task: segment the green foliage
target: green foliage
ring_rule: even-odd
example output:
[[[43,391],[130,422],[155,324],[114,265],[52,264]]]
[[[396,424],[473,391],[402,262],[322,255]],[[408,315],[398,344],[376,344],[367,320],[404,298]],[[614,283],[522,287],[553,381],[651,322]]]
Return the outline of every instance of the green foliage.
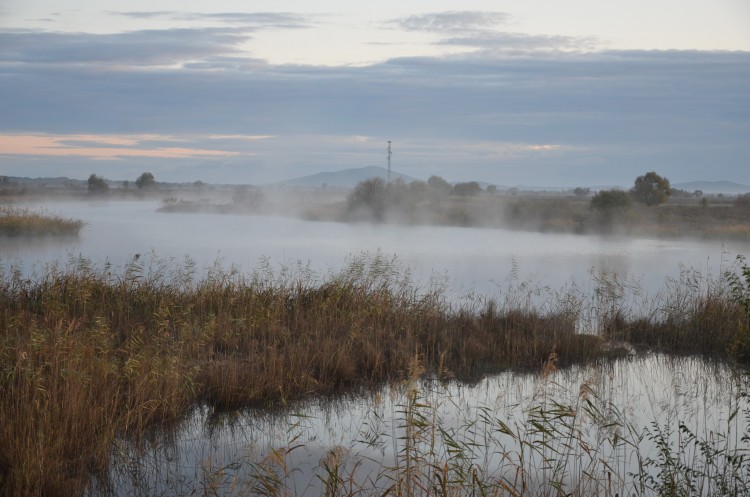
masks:
[[[156,184],[155,179],[153,174],[149,172],[144,172],[136,179],[135,183],[138,189],[144,189],[153,188]]]
[[[656,448],[656,455],[642,460],[643,470],[637,475],[642,487],[654,491],[657,495],[665,497],[676,497],[696,495],[736,496],[745,495],[750,461],[747,457],[747,435],[742,436],[742,447],[733,447],[727,434],[712,433],[704,438],[700,437],[683,422],[678,422],[678,433],[673,433],[667,425],[663,427],[653,421],[651,429],[646,429],[644,435]],[[735,408],[730,415],[731,420],[739,415],[739,408]],[[693,454],[692,458],[685,457],[686,454]]]
[[[89,192],[93,194],[102,194],[108,192],[109,186],[104,178],[92,173],[88,179],[87,186]]]
[[[668,179],[659,175],[654,172],[649,172],[635,179],[634,187],[630,191],[631,196],[637,201],[645,204],[649,206],[658,205],[667,201],[672,193]]]

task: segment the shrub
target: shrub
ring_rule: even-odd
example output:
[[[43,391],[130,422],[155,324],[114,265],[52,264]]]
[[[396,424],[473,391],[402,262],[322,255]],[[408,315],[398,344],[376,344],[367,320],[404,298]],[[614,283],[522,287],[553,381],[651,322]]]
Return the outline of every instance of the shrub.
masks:
[[[109,186],[104,178],[100,177],[95,174],[91,174],[88,180],[88,191],[93,194],[101,194],[105,193],[109,190]]]
[[[666,202],[672,193],[668,179],[661,176],[654,172],[650,172],[642,176],[636,178],[634,186],[630,191],[631,196],[636,200],[649,206],[657,205]]]

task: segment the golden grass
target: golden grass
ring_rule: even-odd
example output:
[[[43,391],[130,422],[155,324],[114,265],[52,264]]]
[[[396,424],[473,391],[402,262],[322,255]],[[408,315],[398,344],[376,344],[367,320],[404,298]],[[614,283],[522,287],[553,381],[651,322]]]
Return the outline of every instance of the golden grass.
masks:
[[[448,303],[441,288],[420,292],[393,262],[377,256],[356,260],[338,274],[320,281],[303,270],[275,274],[264,266],[249,276],[215,269],[196,282],[193,264],[175,268],[163,261],[134,262],[119,273],[80,260],[64,268],[52,267],[32,281],[15,272],[0,277],[0,490],[6,495],[70,495],[80,493],[92,476],[107,470],[114,441],[119,437],[136,437],[156,422],[178,419],[195,406],[205,404],[221,409],[289,402],[312,394],[332,394],[363,385],[374,385],[409,377],[416,357],[431,376],[467,379],[511,367],[539,370],[554,352],[560,366],[612,355],[604,337],[615,328],[604,326],[600,335],[582,335],[576,331],[581,315],[580,302],[567,297],[546,311],[512,303],[501,308],[491,301],[477,309],[456,308]],[[726,341],[743,326],[737,306],[719,294],[719,299],[678,307],[679,320],[654,321],[646,327],[632,320],[616,330],[618,337],[640,342],[639,329],[665,337],[659,346],[700,340],[701,351],[727,355]],[[690,334],[687,338],[670,336],[676,329]]]
[[[23,209],[7,207],[0,207],[0,235],[11,236],[68,235],[77,235],[84,226],[83,221],[68,218],[44,212],[34,212],[27,209]]]

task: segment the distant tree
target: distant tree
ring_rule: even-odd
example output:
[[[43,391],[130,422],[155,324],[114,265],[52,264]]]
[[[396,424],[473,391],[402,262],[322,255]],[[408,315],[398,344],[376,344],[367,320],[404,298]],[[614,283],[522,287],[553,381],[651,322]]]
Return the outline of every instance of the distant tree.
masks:
[[[693,197],[693,193],[686,190],[674,188],[671,188],[671,192],[670,197],[675,198],[689,198]]]
[[[93,194],[101,194],[105,193],[109,190],[109,186],[104,178],[100,177],[95,174],[91,174],[88,180],[88,191]]]
[[[135,183],[138,189],[147,189],[151,188],[155,186],[155,179],[153,174],[149,172],[144,172],[136,179]]]
[[[235,205],[250,209],[256,209],[262,206],[265,199],[263,192],[259,188],[248,185],[243,185],[235,188],[232,194],[232,198]]]
[[[654,172],[649,172],[644,175],[636,178],[633,188],[630,191],[630,195],[637,201],[645,204],[649,206],[658,205],[667,201],[672,192],[668,179],[661,176]]]
[[[427,183],[434,191],[442,193],[450,193],[452,190],[452,186],[444,179],[442,177],[433,175],[429,177]]]
[[[576,187],[573,191],[574,195],[582,197],[586,196],[590,194],[590,188]]]
[[[491,194],[493,194],[497,193],[498,189],[496,185],[489,185],[488,187],[487,185],[486,191]]]
[[[365,216],[373,218],[377,220],[382,220],[386,206],[386,182],[381,178],[377,177],[373,177],[357,184],[355,188],[349,195],[347,201],[350,213],[357,217]]]
[[[402,206],[408,203],[410,196],[410,186],[401,178],[397,178],[386,185],[386,197],[388,206],[398,205]]]
[[[750,193],[742,194],[738,195],[734,202],[734,206],[738,208],[746,210],[750,210]]]
[[[126,190],[130,188],[130,184],[128,180],[124,180],[123,183],[123,189],[127,189]]]
[[[201,180],[197,180],[193,182],[193,187],[197,189],[201,189],[205,188],[206,184],[202,181]]]
[[[423,181],[415,180],[409,183],[409,193],[412,198],[417,199],[422,199],[426,197],[429,191],[429,187],[427,183]]]
[[[595,221],[601,229],[610,230],[617,221],[621,221],[627,219],[627,214],[631,209],[632,201],[627,192],[618,189],[602,190],[592,197],[590,205],[591,209],[595,211]]]
[[[631,199],[627,193],[618,189],[611,189],[598,192],[592,199],[590,203],[591,208],[601,212],[610,214],[618,210],[628,209],[632,203]]]
[[[453,194],[461,196],[474,196],[480,193],[482,189],[478,182],[472,181],[473,182],[457,183],[453,188]]]

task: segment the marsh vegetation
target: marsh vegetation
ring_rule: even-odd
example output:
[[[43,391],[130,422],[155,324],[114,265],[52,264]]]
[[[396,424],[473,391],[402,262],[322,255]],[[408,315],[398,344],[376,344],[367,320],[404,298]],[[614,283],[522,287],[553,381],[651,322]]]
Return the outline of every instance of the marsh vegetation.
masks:
[[[215,269],[198,279],[194,264],[172,265],[164,260],[133,260],[122,272],[78,258],[64,267],[52,266],[32,279],[15,272],[2,275],[0,302],[0,486],[7,495],[81,494],[93,482],[106,483],[117,442],[143,440],[155,425],[174,423],[201,406],[217,412],[249,407],[287,406],[301,399],[365,390],[426,377],[442,380],[474,380],[505,370],[542,371],[621,356],[632,346],[680,354],[703,354],[726,361],[746,361],[748,356],[748,294],[750,271],[743,265],[719,279],[707,281],[688,273],[679,285],[644,306],[631,306],[615,281],[601,281],[593,302],[571,292],[550,294],[541,304],[533,304],[522,286],[500,299],[473,299],[471,305],[457,305],[445,299],[443,287],[417,288],[396,262],[378,255],[354,260],[339,273],[320,279],[301,268],[277,271],[266,265],[249,274]],[[409,386],[403,420],[407,428],[398,471],[387,486],[366,491],[396,495],[432,495],[441,491],[468,495],[484,487],[524,495],[553,494],[555,478],[538,488],[528,487],[524,460],[518,460],[516,479],[490,480],[468,466],[460,481],[447,437],[444,458],[434,460],[429,437],[440,431],[440,423],[426,423],[429,411],[414,388]],[[554,440],[564,459],[549,459],[563,473],[569,457],[584,457],[563,440],[575,441],[576,407],[547,405],[528,424],[512,429],[493,419],[491,429],[522,438],[528,429]],[[335,495],[350,495],[366,489],[345,486],[347,479],[331,461],[324,487]],[[731,486],[746,483],[748,469],[741,458],[736,468],[718,467]],[[287,493],[284,486],[268,486],[259,473],[254,493]],[[605,486],[597,475],[591,491],[580,491],[579,495],[597,495]],[[715,450],[727,450],[728,462],[735,461],[734,446],[723,445]],[[660,482],[683,474],[656,475]],[[678,456],[668,444],[664,457]],[[657,467],[682,472],[681,466]],[[600,410],[594,403],[578,407]],[[699,448],[701,439],[687,438]]]
[[[3,238],[0,297],[0,493],[10,495],[474,495],[478,494],[539,495],[741,495],[748,481],[746,380],[741,373],[750,356],[748,321],[750,277],[745,260],[729,261],[725,251],[745,252],[745,244],[599,237],[373,223],[306,222],[289,217],[155,213],[156,202],[107,201],[54,203],[71,218],[83,218],[89,228],[74,238]],[[628,385],[592,383],[587,379],[633,362],[648,370],[652,357],[675,359],[674,388],[703,385],[727,394],[704,411],[717,422],[696,422],[695,410],[649,420],[624,411],[631,401],[611,396]],[[488,383],[513,374],[509,389],[531,392],[513,412],[478,402],[443,411],[452,393]],[[353,400],[344,406],[361,437],[345,442],[319,439],[332,428],[314,422],[314,417],[328,418],[328,406]],[[246,419],[259,439],[254,447],[234,440]],[[485,195],[444,197],[440,202],[495,202],[499,199]],[[265,439],[264,420],[273,419],[284,438]],[[184,449],[202,432],[223,434],[221,442],[209,435],[197,449]],[[231,203],[255,203],[254,191],[246,190]],[[661,409],[662,400],[650,397],[644,409]],[[384,249],[340,262],[373,246]],[[314,205],[321,197],[298,199],[301,205]],[[564,385],[570,371],[586,371]],[[708,366],[691,373],[692,360]],[[520,387],[531,378],[536,384],[532,390]],[[261,207],[274,198],[260,197]],[[187,253],[197,259],[173,257]]]
[[[198,181],[191,183],[160,183],[147,171],[133,181],[112,181],[92,174],[87,182],[59,181],[33,183],[29,185],[0,184],[0,196],[11,202],[27,202],[47,199],[130,200],[160,200],[159,212],[264,215],[282,215],[307,220],[343,222],[368,222],[386,224],[474,227],[582,234],[618,234],[632,236],[691,237],[750,240],[750,193],[736,195],[706,194],[698,190],[691,192],[671,188],[668,179],[653,172],[638,176],[630,190],[604,189],[597,191],[581,187],[566,190],[524,191],[517,188],[498,189],[494,184],[484,188],[476,181],[450,183],[438,176],[432,176],[426,181],[397,179],[391,182],[375,177],[359,182],[354,188],[232,185],[213,185]]]
[[[81,220],[69,218],[43,211],[33,211],[28,209],[8,207],[0,207],[0,236],[16,237],[23,236],[29,236],[33,237],[49,235],[54,236],[77,236],[85,224]]]

